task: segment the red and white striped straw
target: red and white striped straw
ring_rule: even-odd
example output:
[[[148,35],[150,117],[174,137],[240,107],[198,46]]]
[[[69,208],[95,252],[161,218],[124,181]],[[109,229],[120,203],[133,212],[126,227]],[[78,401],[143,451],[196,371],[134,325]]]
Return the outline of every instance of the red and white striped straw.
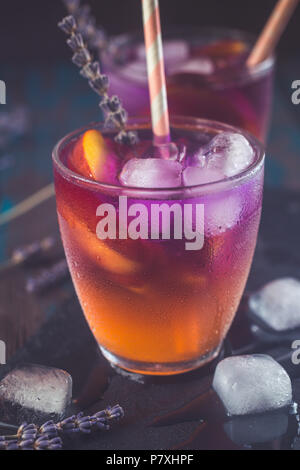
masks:
[[[151,106],[152,125],[154,136],[154,140],[156,144],[162,144],[170,141],[170,131],[165,74],[163,52],[161,30],[159,7],[159,0],[142,0],[143,17],[145,41],[147,63],[149,87]]]

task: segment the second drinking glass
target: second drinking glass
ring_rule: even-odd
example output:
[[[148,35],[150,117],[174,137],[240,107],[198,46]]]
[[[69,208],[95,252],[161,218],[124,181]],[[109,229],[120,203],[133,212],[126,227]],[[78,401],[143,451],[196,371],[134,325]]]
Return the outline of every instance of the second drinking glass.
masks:
[[[171,114],[190,116],[221,121],[245,129],[262,141],[266,140],[269,124],[272,100],[272,91],[274,64],[274,57],[271,56],[254,67],[247,68],[246,60],[255,42],[255,38],[248,34],[237,30],[216,28],[182,29],[164,33],[164,51],[169,109]],[[150,113],[145,51],[142,37],[129,34],[113,39],[109,48],[102,56],[103,67],[110,77],[111,91],[119,96],[131,116],[145,115]]]

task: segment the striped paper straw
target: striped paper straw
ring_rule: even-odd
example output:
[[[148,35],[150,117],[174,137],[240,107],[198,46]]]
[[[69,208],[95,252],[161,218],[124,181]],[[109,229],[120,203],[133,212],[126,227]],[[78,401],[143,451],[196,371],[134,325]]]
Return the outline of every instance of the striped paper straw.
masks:
[[[142,0],[143,17],[145,41],[147,63],[149,87],[151,107],[152,125],[155,143],[160,144],[169,142],[170,138],[170,130],[165,75],[162,43],[159,6],[158,0]]]

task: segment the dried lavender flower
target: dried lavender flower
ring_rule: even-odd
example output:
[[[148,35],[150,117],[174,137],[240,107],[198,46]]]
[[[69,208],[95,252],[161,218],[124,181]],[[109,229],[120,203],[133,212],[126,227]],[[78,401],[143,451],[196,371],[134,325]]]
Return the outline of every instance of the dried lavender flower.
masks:
[[[123,408],[119,405],[115,405],[114,407],[109,407],[106,409],[95,414],[94,416],[98,418],[104,417],[108,420],[118,420],[124,417],[124,412]]]
[[[92,62],[88,63],[85,67],[84,66],[80,72],[81,75],[89,80],[96,80],[100,75],[101,77],[99,62],[95,61],[96,62]]]
[[[5,442],[5,447],[2,449],[7,450],[19,450],[19,445],[17,440],[9,440]]]
[[[62,449],[63,443],[61,438],[59,437],[55,437],[51,439],[45,436],[40,436],[34,443],[34,449],[37,450],[58,450]]]
[[[34,277],[29,277],[26,283],[26,288],[27,292],[32,293],[39,293],[63,281],[69,277],[69,272],[66,260],[64,259],[59,262],[53,265],[51,268],[42,270],[39,274]]]
[[[92,79],[90,79],[88,83],[89,83],[90,87],[98,94],[100,95],[104,95],[107,91],[109,87],[109,81],[107,76],[105,75],[99,74],[96,78]]]
[[[59,423],[54,423],[53,421],[49,421],[38,427],[34,424],[23,423],[18,429],[16,435],[8,436],[0,436],[0,450],[58,450],[62,448],[63,444],[62,438],[58,435],[71,434],[90,434],[95,431],[100,430],[110,430],[109,421],[118,420],[124,416],[124,412],[119,404],[96,413],[91,416],[85,416],[82,412],[67,418]]]
[[[91,61],[91,56],[89,52],[86,48],[82,48],[78,50],[77,50],[73,56],[72,58],[72,62],[80,68],[82,68],[89,64]]]
[[[11,259],[14,264],[29,264],[38,260],[45,254],[51,250],[55,246],[57,242],[56,237],[50,236],[38,241],[34,242],[28,245],[22,246],[17,248],[13,251]]]
[[[81,69],[80,73],[83,77],[87,78],[91,87],[101,98],[99,106],[103,111],[105,115],[105,124],[114,127],[119,131],[115,139],[119,143],[123,143],[127,145],[133,145],[138,141],[136,132],[126,132],[126,125],[129,114],[125,111],[119,98],[115,96],[111,97],[108,94],[109,80],[106,75],[101,74],[100,65],[98,61],[93,61],[92,57],[87,47],[82,33],[82,29],[78,25],[74,16],[70,15],[62,20],[57,26],[70,36],[67,43],[74,53],[72,59],[73,63]],[[88,26],[93,27],[90,21]],[[85,15],[89,16],[86,11]]]
[[[55,246],[57,243],[57,238],[50,236],[46,238],[39,241],[34,242],[28,245],[17,247],[13,252],[10,258],[6,261],[0,264],[0,273],[5,270],[14,266],[32,266],[46,260],[47,256]]]
[[[107,418],[99,418],[95,416],[86,416],[82,413],[73,416],[57,424],[57,428],[59,432],[67,433],[72,434],[77,433],[90,434],[93,430],[98,429],[105,430],[109,430],[109,426],[107,423]]]
[[[89,416],[81,416],[83,417],[79,417],[76,419],[76,423],[78,427],[78,428],[81,433],[90,434],[94,425],[93,419]]]
[[[58,432],[69,433],[79,433],[80,431],[78,427],[76,425],[76,416],[74,415],[60,422],[56,425]]]
[[[45,423],[38,429],[40,435],[44,435],[45,436],[49,439],[59,436],[58,435],[57,425],[52,421],[49,421]]]
[[[38,429],[36,425],[35,424],[31,424],[23,423],[19,428],[17,432],[17,435],[18,439],[23,441],[32,440],[34,441],[37,437],[38,433]]]
[[[74,17],[70,15],[66,17],[58,24],[59,28],[67,34],[71,35],[72,33],[76,34],[75,33],[77,27],[76,22]]]
[[[96,25],[95,18],[91,14],[91,8],[87,5],[80,5],[80,0],[63,0],[68,13],[74,17],[76,21],[78,26],[78,30],[89,47],[96,50],[100,53],[102,51],[107,48],[108,43],[107,36],[103,28]]]
[[[124,133],[122,132],[121,132],[116,136],[115,141],[120,144],[131,146],[135,145],[137,141],[137,136],[135,132],[128,131]]]
[[[105,33],[104,30],[97,28],[95,30],[92,38],[90,39],[91,47],[98,50],[104,50],[107,46],[107,38]]]
[[[98,412],[91,416],[85,416],[82,412],[72,416],[56,424],[56,425],[52,422],[47,423],[40,428],[40,431],[46,432],[45,426],[47,428],[48,424],[54,425],[59,433],[68,433],[72,434],[77,433],[83,433],[85,434],[90,433],[97,429],[106,430],[110,429],[109,422],[120,419],[124,416],[124,412],[120,405],[117,405],[113,407],[109,407],[106,409]]]
[[[24,440],[18,441],[18,446],[19,450],[32,450],[34,449],[35,441],[34,439],[26,439],[28,440]]]
[[[70,13],[73,13],[79,8],[80,4],[80,0],[63,0],[63,2]]]
[[[79,34],[74,34],[71,38],[67,40],[67,43],[70,48],[74,51],[75,51],[81,48],[83,49],[84,47],[84,42],[82,36]]]

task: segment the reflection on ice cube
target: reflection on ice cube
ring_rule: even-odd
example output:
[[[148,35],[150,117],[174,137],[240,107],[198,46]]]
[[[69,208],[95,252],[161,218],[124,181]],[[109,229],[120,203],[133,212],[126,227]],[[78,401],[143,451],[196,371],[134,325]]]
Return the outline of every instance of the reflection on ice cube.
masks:
[[[238,193],[233,193],[223,194],[222,197],[217,197],[214,199],[209,200],[205,206],[205,230],[211,234],[216,235],[222,233],[231,228],[237,223],[241,215],[242,209],[242,202]]]
[[[220,168],[228,178],[235,175],[246,169],[252,162],[254,157],[254,151],[248,140],[243,135],[236,133],[225,132],[217,135],[208,143],[206,150],[206,154],[208,161],[208,166],[211,168]]]
[[[258,415],[234,417],[232,420],[224,422],[224,429],[229,438],[235,443],[239,445],[262,443],[273,441],[286,433],[288,426],[288,413],[283,411],[273,411],[271,412]]]
[[[216,369],[213,381],[213,387],[222,401],[229,415],[243,415],[259,413],[286,407],[292,402],[292,390],[291,381],[288,375],[281,365],[269,356],[260,354],[230,357],[225,359],[219,363]]]
[[[270,282],[261,289],[250,297],[249,302],[249,306],[252,313],[267,326],[277,332],[282,332],[300,327],[300,281],[292,278],[283,278]]]
[[[140,188],[147,188],[151,189],[160,188],[172,188],[181,186],[181,181],[182,167],[179,162],[157,158],[139,159],[133,158],[125,164],[120,175],[120,181],[122,185]]]
[[[174,64],[173,66],[169,68],[168,72],[173,75],[178,74],[195,74],[207,76],[213,74],[215,70],[215,66],[212,60],[208,58],[204,57],[198,57],[186,61],[181,63]]]
[[[223,176],[222,172],[217,169],[213,169],[205,167],[187,167],[183,172],[183,184],[186,186],[193,186],[210,183],[211,182],[215,182],[221,180]]]
[[[180,40],[165,40],[163,45],[164,57],[166,67],[168,67],[179,62],[185,61],[189,56],[189,46],[187,42]],[[137,59],[145,61],[146,59],[145,47],[142,43],[137,49]]]
[[[147,69],[146,64],[145,62],[137,61],[133,61],[122,67],[122,77],[126,80],[131,81],[133,80],[138,83],[144,85],[147,81]]]

